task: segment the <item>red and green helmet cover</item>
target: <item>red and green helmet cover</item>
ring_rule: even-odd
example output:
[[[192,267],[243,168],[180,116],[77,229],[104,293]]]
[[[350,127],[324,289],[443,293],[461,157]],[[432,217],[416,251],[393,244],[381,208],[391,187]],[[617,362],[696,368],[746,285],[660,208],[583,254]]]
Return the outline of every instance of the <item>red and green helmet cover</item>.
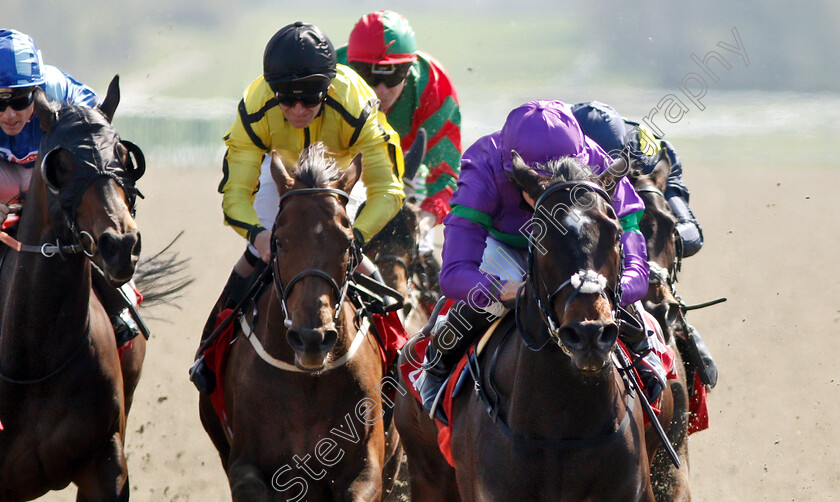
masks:
[[[363,16],[356,24],[349,37],[347,52],[348,61],[356,61],[375,64],[394,64],[414,62],[417,58],[416,53],[416,42],[414,33],[405,17],[393,11],[381,10]]]

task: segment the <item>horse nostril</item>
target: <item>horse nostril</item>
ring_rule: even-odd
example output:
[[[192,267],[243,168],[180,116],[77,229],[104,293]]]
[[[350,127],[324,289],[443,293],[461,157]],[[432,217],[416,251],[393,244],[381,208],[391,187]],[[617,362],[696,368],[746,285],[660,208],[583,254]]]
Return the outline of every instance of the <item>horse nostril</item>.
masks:
[[[675,322],[676,322],[677,316],[679,312],[679,304],[675,302],[668,302],[666,308],[665,318],[669,327]]]
[[[618,335],[618,328],[616,324],[611,322],[605,325],[603,329],[598,343],[600,347],[606,350],[610,349],[615,343],[617,339]]]
[[[293,349],[297,351],[303,351],[304,345],[300,331],[296,329],[289,329],[287,332],[287,338],[288,342]]]
[[[579,349],[583,348],[584,342],[577,329],[570,326],[563,326],[560,330],[559,336],[563,344],[570,349]]]
[[[139,257],[141,250],[141,237],[140,233],[136,233],[136,240],[132,247],[131,248],[131,255],[133,256],[137,256]]]
[[[113,234],[109,232],[105,232],[99,239],[98,243],[99,253],[106,262],[113,262],[118,258],[119,252],[119,244]]]
[[[328,329],[324,331],[323,341],[321,342],[321,346],[324,351],[328,351],[332,349],[337,340],[338,336],[337,330],[333,329]]]

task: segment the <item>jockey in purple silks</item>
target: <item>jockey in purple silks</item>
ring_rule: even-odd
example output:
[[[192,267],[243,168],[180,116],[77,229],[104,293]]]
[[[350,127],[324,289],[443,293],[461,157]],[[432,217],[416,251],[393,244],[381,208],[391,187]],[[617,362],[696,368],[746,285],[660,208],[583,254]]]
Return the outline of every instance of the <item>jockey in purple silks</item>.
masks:
[[[530,167],[565,157],[574,157],[597,174],[608,168],[612,160],[597,144],[583,134],[568,105],[560,101],[532,101],[512,110],[501,130],[481,138],[463,154],[457,189],[451,200],[452,212],[446,217],[440,283],[443,295],[458,302],[449,311],[472,327],[468,332],[460,326],[452,331],[459,335],[453,344],[441,343],[436,335],[446,328],[436,329],[426,353],[426,369],[416,384],[426,409],[431,412],[442,385],[453,367],[469,346],[498,317],[507,313],[501,302],[514,299],[527,269],[527,238],[519,229],[527,228],[534,211],[522,199],[534,204],[509,178],[512,167],[512,150],[516,151]],[[621,305],[626,306],[639,300],[647,293],[649,272],[645,240],[638,227],[645,206],[627,178],[621,178],[613,194],[612,204],[624,229],[621,239],[624,252],[624,267],[621,279]],[[653,369],[639,365],[650,393],[657,395],[663,382]],[[641,345],[630,348],[640,353],[648,347],[646,338]],[[499,262],[519,261],[518,266],[499,267]],[[505,254],[505,260],[489,258],[501,249]],[[481,295],[469,294],[478,287],[489,294]]]

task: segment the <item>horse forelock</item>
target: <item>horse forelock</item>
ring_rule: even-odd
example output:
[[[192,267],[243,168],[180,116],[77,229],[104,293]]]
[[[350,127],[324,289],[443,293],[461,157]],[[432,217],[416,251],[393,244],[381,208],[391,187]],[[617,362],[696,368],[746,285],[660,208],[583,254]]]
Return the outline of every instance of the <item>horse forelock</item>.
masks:
[[[594,177],[592,170],[578,159],[574,157],[563,157],[556,159],[551,159],[543,165],[541,164],[537,165],[535,169],[545,178],[544,185],[546,187],[560,182],[589,181]]]
[[[323,143],[318,142],[309,146],[301,153],[300,162],[295,172],[295,177],[296,181],[310,188],[316,188],[327,187],[338,178],[340,172],[334,159],[330,157],[327,149]]]

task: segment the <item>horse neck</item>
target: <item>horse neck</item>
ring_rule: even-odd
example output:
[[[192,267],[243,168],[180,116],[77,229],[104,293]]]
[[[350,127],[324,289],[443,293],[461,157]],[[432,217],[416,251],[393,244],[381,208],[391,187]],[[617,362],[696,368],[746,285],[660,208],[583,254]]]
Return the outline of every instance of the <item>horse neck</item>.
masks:
[[[47,258],[39,253],[9,251],[0,289],[0,359],[2,370],[11,374],[17,370],[29,367],[33,364],[47,364],[66,356],[66,351],[80,342],[75,334],[84,330],[88,322],[91,281],[90,276],[90,264],[84,254]],[[36,174],[27,196],[26,206],[19,225],[18,238],[21,243],[32,245],[56,241],[55,233],[51,227],[45,188]]]
[[[539,351],[530,350],[517,335],[513,345],[518,352],[515,357],[515,371],[509,404],[506,411],[508,423],[511,429],[529,436],[551,439],[586,438],[598,436],[610,431],[611,423],[618,425],[625,415],[623,388],[614,365],[597,376],[584,378],[572,367],[570,359],[551,341]],[[545,329],[533,299],[525,298],[522,315],[524,329]]]

